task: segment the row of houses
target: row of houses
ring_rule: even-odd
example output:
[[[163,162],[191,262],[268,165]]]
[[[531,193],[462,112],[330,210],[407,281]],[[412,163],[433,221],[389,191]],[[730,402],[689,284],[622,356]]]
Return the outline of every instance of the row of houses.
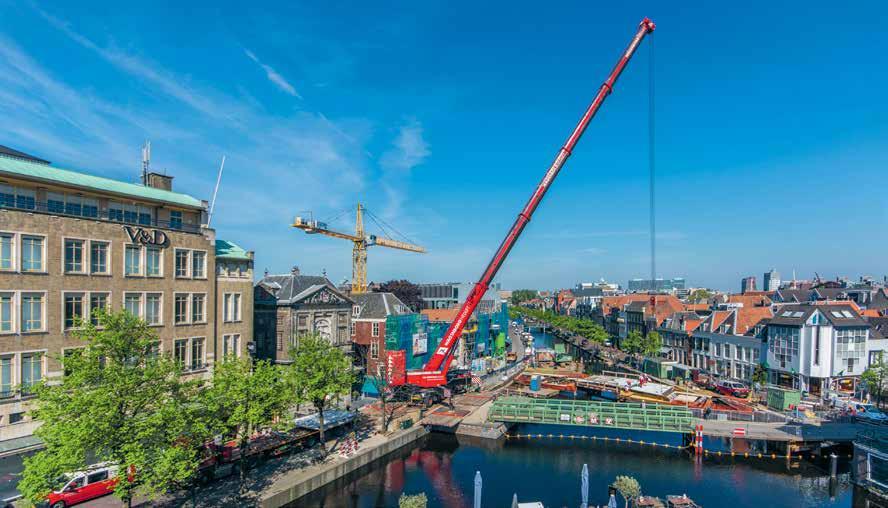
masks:
[[[857,303],[849,292],[814,290],[799,294],[795,290],[725,295],[704,303],[686,303],[670,295],[628,294],[602,298],[590,316],[602,324],[611,336],[618,340],[635,331],[645,334],[655,330],[663,340],[662,355],[681,364],[728,378],[751,381],[757,366],[766,369],[769,383],[827,397],[830,392],[855,392],[864,369],[879,360],[888,348],[888,341],[882,331],[888,331],[888,318],[879,303],[885,295],[883,289],[867,292],[866,302],[877,308],[867,308]]]

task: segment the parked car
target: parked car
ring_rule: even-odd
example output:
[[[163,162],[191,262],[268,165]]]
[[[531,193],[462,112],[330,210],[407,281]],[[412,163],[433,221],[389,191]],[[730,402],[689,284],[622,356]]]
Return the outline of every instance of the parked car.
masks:
[[[749,388],[741,382],[729,380],[722,380],[716,384],[716,391],[722,394],[740,398],[746,398],[749,393]]]
[[[52,508],[63,508],[94,499],[112,493],[118,482],[118,466],[107,462],[93,465],[85,470],[67,474],[59,479],[62,486],[59,490],[51,492],[47,497],[48,504]]]

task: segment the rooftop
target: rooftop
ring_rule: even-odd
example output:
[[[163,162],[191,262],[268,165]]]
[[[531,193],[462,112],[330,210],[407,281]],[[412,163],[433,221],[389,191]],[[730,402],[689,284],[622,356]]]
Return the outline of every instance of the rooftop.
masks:
[[[215,246],[215,254],[217,258],[241,260],[252,260],[252,255],[247,251],[232,242],[217,239]]]
[[[6,152],[0,152],[0,176],[17,177],[84,190],[93,191],[187,207],[200,209],[204,208],[203,202],[189,195],[116,180],[52,166],[45,161],[23,154],[27,159],[7,152],[21,153],[4,147]]]

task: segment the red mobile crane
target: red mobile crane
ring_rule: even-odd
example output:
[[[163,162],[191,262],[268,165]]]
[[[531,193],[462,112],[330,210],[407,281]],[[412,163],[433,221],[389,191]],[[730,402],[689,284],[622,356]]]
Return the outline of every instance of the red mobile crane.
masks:
[[[606,98],[612,91],[615,83],[645,35],[654,31],[656,25],[648,18],[644,18],[638,27],[636,34],[587,109],[512,226],[479,280],[474,286],[459,311],[456,318],[450,325],[437,348],[422,370],[418,371],[407,371],[406,376],[406,383],[421,387],[432,387],[445,385],[447,381],[447,374],[452,358],[452,351],[469,318],[476,308],[493,279],[555,178],[571,153],[578,141]]]

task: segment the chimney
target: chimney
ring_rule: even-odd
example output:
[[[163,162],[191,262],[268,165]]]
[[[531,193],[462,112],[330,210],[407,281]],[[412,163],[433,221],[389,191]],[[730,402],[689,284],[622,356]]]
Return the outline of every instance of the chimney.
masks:
[[[295,276],[300,275],[300,268],[299,270],[298,266],[293,266],[291,270],[291,274]]]
[[[172,191],[172,183],[173,177],[171,176],[161,174],[159,173],[151,172],[147,174],[147,179],[146,186],[162,190]]]
[[[267,268],[265,268],[264,273],[264,278],[267,278],[269,274],[269,272]]]

